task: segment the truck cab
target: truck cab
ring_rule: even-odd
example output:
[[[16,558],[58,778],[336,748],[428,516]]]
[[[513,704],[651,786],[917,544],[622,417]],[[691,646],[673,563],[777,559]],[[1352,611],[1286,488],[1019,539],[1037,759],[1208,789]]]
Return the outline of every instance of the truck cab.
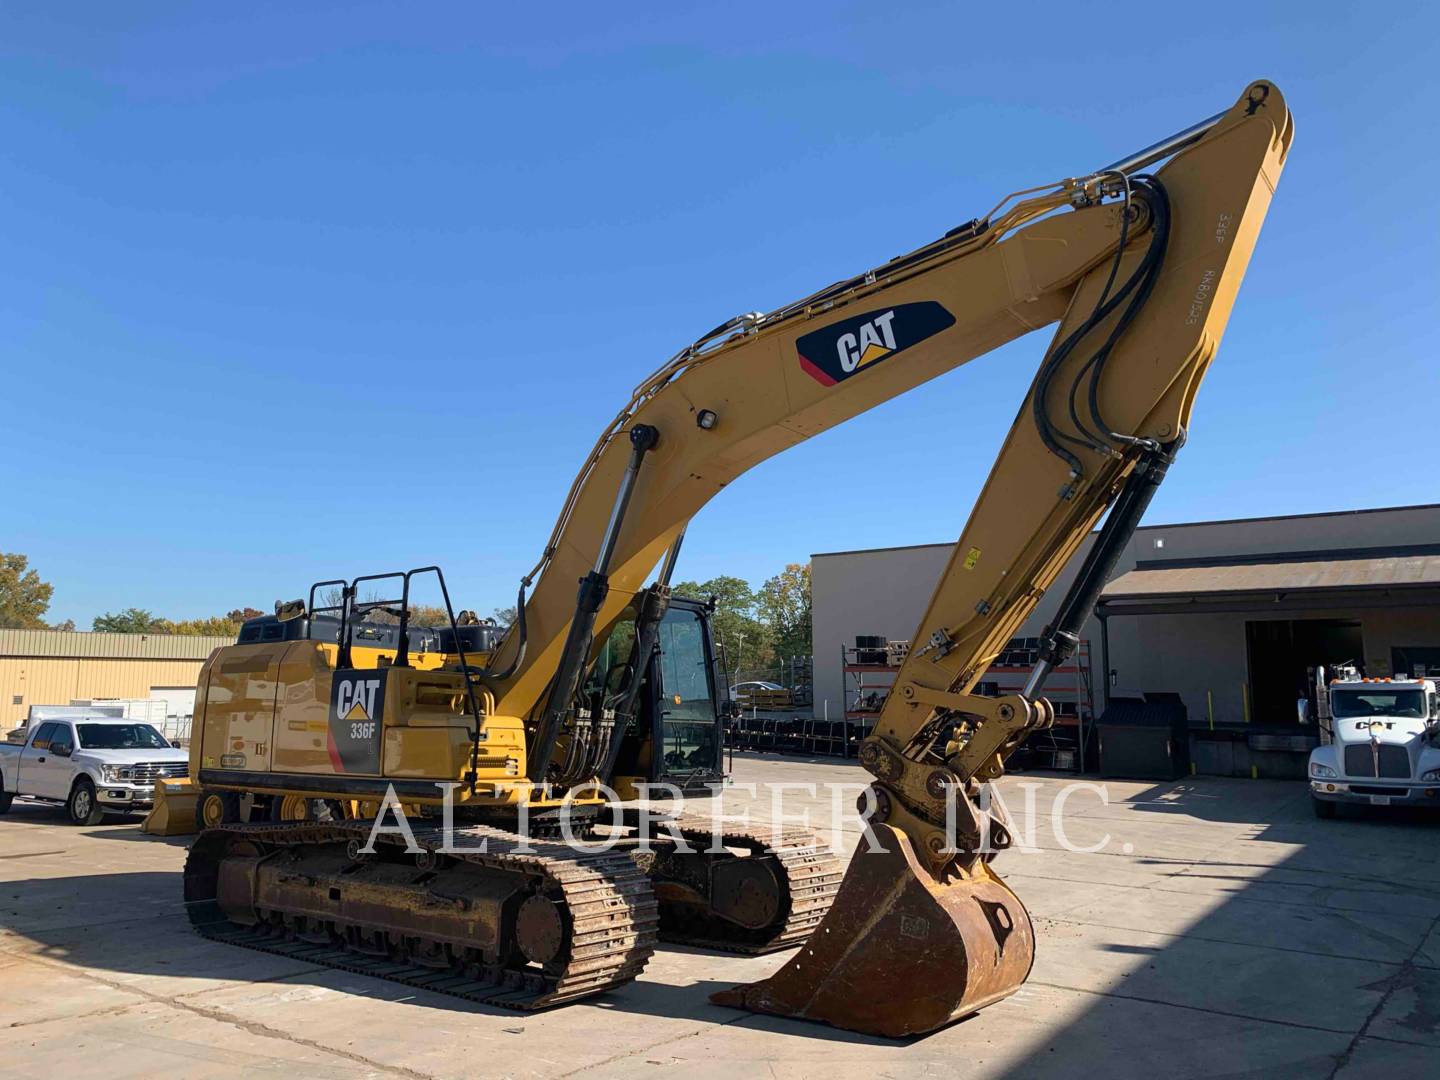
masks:
[[[1340,802],[1374,805],[1440,805],[1440,705],[1434,681],[1424,677],[1363,678],[1354,675],[1332,680],[1326,689],[1327,708],[1320,711],[1322,743],[1311,752],[1308,772],[1315,815],[1324,818],[1333,817]]]

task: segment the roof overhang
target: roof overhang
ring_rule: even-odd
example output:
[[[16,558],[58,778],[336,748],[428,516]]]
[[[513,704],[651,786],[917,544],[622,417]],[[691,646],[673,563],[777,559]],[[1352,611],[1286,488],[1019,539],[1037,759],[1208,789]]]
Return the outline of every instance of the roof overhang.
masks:
[[[1096,613],[1102,617],[1130,614],[1177,614],[1230,611],[1289,611],[1440,605],[1440,545],[1421,545],[1400,548],[1269,554],[1252,556],[1142,562],[1106,585],[1097,604]]]

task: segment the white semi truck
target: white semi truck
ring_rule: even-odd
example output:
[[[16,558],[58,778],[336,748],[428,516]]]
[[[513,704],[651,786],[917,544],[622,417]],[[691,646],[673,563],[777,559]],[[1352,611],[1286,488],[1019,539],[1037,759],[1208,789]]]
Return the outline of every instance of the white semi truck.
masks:
[[[1440,805],[1440,704],[1433,679],[1416,677],[1366,678],[1349,672],[1329,682],[1320,709],[1321,744],[1310,752],[1309,779],[1314,811],[1319,818],[1332,818],[1342,802],[1371,805]]]

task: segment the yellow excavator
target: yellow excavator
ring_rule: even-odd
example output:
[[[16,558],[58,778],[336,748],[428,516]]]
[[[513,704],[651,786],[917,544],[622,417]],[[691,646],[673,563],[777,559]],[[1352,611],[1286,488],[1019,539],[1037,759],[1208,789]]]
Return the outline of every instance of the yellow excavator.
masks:
[[[892,1037],[927,1032],[1009,995],[1028,977],[1036,943],[1027,910],[992,868],[1013,837],[983,788],[1001,776],[1007,755],[1054,717],[1041,691],[1048,674],[1071,654],[1098,592],[1183,442],[1195,396],[1220,340],[1294,134],[1284,97],[1270,81],[1255,81],[1229,109],[1103,169],[1011,194],[988,213],[903,256],[774,311],[734,317],[680,352],[637,387],[585,459],[538,564],[524,580],[516,623],[504,634],[450,608],[439,629],[409,625],[409,592],[419,570],[394,577],[387,600],[358,599],[375,580],[332,582],[337,604],[316,590],[208,661],[199,683],[191,763],[202,825],[183,876],[191,922],[207,936],[525,1009],[598,994],[637,976],[659,937],[752,952],[804,943],[773,977],[714,995],[723,1004]],[[686,825],[646,854],[633,847],[625,818],[605,852],[551,839],[577,811],[585,831],[611,795],[598,785],[651,778],[665,739],[652,714],[715,694],[707,670],[657,673],[706,637],[701,619],[683,621],[668,586],[686,524],[727,483],[759,462],[1024,334],[1060,324],[858,759],[873,779],[862,800],[871,836],[844,870],[807,834],[727,834],[707,851],[685,851]],[[982,674],[1098,525],[1019,694],[977,695]],[[939,478],[967,467],[940,433],[910,445],[910,466]],[[378,833],[368,816],[401,799],[413,827]],[[270,823],[240,822],[242,805],[270,807]]]

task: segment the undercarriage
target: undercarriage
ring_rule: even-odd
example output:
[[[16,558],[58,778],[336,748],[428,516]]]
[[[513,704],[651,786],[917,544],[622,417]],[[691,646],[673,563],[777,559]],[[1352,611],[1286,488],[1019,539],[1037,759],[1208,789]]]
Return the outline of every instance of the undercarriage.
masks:
[[[191,849],[184,873],[185,901],[193,928],[208,938],[512,1008],[539,1009],[598,994],[638,977],[659,940],[742,953],[763,953],[796,945],[823,919],[839,886],[844,867],[806,830],[786,829],[770,839],[758,831],[726,832],[717,851],[709,828],[679,824],[684,847],[668,834],[645,843],[626,833],[600,838],[587,849],[483,825],[459,826],[450,833],[424,823],[413,829],[414,848],[400,832],[378,833],[368,854],[373,821],[224,825],[204,831]]]

